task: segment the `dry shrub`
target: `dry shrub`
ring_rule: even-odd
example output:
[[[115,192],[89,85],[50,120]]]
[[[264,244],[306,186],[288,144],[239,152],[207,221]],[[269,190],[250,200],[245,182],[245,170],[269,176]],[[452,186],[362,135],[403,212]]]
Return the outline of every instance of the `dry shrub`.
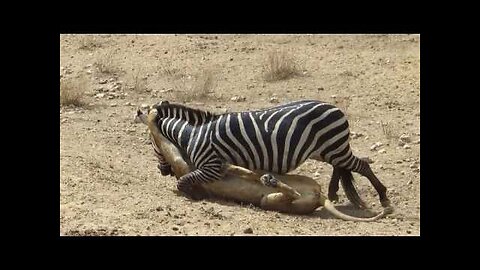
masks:
[[[381,127],[382,127],[382,131],[385,136],[388,140],[392,140],[398,138],[398,133],[391,122],[386,122],[380,121]]]
[[[102,43],[97,36],[91,35],[81,35],[78,42],[79,43],[79,47],[78,48],[82,50],[86,50],[91,51],[97,48],[101,48],[102,47]]]
[[[188,77],[181,80],[182,84],[181,90],[179,90],[179,87],[174,87],[177,89],[174,93],[176,99],[185,102],[189,102],[195,100],[201,100],[207,98],[208,94],[212,93],[215,86],[215,80],[214,73],[212,69],[204,69],[203,72],[196,76],[195,77],[192,83],[187,82]]]
[[[159,69],[159,73],[164,76],[169,78],[176,79],[180,79],[184,77],[185,75],[181,72],[179,68],[176,68],[172,67],[171,63],[170,63],[166,62],[168,63],[160,64]]]
[[[98,71],[103,74],[112,74],[116,73],[120,70],[119,69],[115,64],[113,60],[113,55],[112,51],[107,53],[103,54],[95,61],[95,65]]]
[[[63,106],[71,105],[80,107],[86,104],[83,100],[84,93],[87,85],[87,81],[83,78],[80,78],[75,80],[71,79],[60,79],[60,105]]]
[[[139,69],[135,69],[137,70],[133,73],[132,78],[130,84],[130,89],[131,89],[136,92],[147,92],[147,89],[148,91],[146,80],[144,79],[143,72]]]
[[[346,96],[344,97],[336,97],[334,101],[335,105],[336,106],[346,115],[348,115],[348,110],[351,102],[351,98],[350,96]]]
[[[265,72],[264,76],[266,81],[274,81],[285,80],[301,74],[294,59],[285,52],[283,51],[273,51],[268,54],[267,62],[265,66]]]

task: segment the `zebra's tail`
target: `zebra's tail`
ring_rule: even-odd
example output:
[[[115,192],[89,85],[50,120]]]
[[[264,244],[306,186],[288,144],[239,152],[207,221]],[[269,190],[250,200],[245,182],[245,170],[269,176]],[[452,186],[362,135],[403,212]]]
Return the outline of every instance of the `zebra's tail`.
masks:
[[[352,173],[346,169],[342,168],[337,168],[338,172],[339,172],[340,176],[341,183],[345,193],[350,202],[351,202],[358,207],[367,209],[368,208],[369,208],[365,202],[361,199],[353,183],[354,179]]]

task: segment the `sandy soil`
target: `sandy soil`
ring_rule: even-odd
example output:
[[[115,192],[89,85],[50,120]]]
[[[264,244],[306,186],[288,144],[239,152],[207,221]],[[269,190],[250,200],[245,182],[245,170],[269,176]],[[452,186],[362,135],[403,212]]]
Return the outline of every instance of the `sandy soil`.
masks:
[[[60,235],[390,235],[420,235],[420,37],[416,35],[96,35],[60,35],[60,79],[78,84],[83,92],[83,107],[60,106]],[[334,103],[347,112],[353,134],[351,144],[355,154],[373,159],[372,169],[387,187],[395,211],[391,216],[372,223],[347,222],[333,217],[323,209],[318,209],[313,215],[300,216],[269,212],[252,206],[214,200],[192,201],[175,193],[175,178],[161,176],[148,139],[145,126],[133,124],[136,107],[167,100],[217,112],[236,111],[270,107],[276,99],[279,103],[301,99],[315,99]],[[268,54],[274,50],[284,51],[296,60],[300,75],[287,80],[268,82],[263,75]],[[332,170],[330,164],[308,161],[294,172],[313,176],[326,191]],[[356,183],[360,196],[376,210],[380,209],[377,194],[367,179],[355,173]],[[352,215],[362,216],[364,211],[353,208],[340,188],[338,209]],[[398,141],[401,135],[408,136],[407,147]],[[370,148],[377,142],[384,144],[374,150]]]

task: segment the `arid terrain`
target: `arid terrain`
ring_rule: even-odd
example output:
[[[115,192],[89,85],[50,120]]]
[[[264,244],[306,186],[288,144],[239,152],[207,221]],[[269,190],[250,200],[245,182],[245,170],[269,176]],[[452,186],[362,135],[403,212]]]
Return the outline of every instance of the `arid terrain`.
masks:
[[[420,35],[232,35],[181,34],[175,35],[60,35],[60,235],[190,235],[212,235],[221,236],[254,235],[262,236],[279,235],[420,236]],[[165,100],[220,113],[264,108],[299,99],[315,99],[336,104],[348,115],[351,132],[351,146],[356,155],[369,157],[373,160],[372,169],[387,188],[395,213],[376,222],[362,223],[339,220],[321,208],[311,215],[301,216],[266,211],[253,206],[218,200],[192,201],[174,192],[176,185],[175,177],[162,177],[157,168],[157,161],[149,141],[146,126],[132,123],[137,109]],[[293,172],[310,176],[320,183],[326,193],[332,170],[330,164],[309,160]],[[366,178],[354,173],[359,194],[376,211],[381,210],[377,193]],[[337,209],[353,216],[367,216],[364,211],[351,206],[340,187]],[[281,65],[286,67],[284,74],[270,72]]]

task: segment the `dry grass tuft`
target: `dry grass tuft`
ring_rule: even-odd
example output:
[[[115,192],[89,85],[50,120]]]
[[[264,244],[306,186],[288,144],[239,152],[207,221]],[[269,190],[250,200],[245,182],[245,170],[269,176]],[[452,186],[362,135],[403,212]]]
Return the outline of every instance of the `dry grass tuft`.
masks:
[[[283,51],[273,51],[268,54],[267,62],[265,65],[265,70],[264,74],[265,80],[270,82],[274,81],[285,80],[301,74],[301,73],[294,59],[285,52]]]
[[[78,48],[82,50],[86,50],[91,51],[95,49],[100,48],[102,47],[102,43],[98,37],[93,35],[85,35],[80,37],[78,43],[79,43]]]
[[[386,122],[380,121],[381,127],[382,127],[382,131],[386,138],[386,139],[391,140],[393,140],[399,138],[398,132],[395,129],[392,123],[390,122]]]
[[[144,76],[142,76],[143,72],[139,69],[136,69],[136,72],[133,73],[131,83],[129,88],[136,92],[147,92],[148,90],[146,80]]]
[[[69,79],[60,79],[60,105],[63,106],[71,105],[79,107],[85,106],[87,104],[83,100],[84,93],[87,85],[87,81],[83,78],[75,80]]]
[[[204,69],[203,72],[194,77],[194,79],[192,83],[187,82],[188,78],[182,78],[182,86],[180,91],[178,87],[174,87],[177,89],[174,93],[175,98],[183,102],[189,102],[195,100],[202,100],[208,97],[208,95],[212,93],[215,86],[215,78],[214,73],[212,69]]]
[[[102,55],[95,61],[95,66],[100,73],[105,74],[114,74],[119,72],[119,69],[115,64],[113,60],[113,54],[114,53],[110,52]]]
[[[176,68],[172,67],[171,63],[164,63],[159,66],[159,73],[164,76],[169,78],[176,79],[180,79],[186,76],[181,72],[179,68]]]
[[[349,111],[348,110],[351,103],[351,98],[350,96],[346,96],[344,97],[336,97],[334,100],[335,106],[337,106],[344,114],[348,116],[349,115]]]

